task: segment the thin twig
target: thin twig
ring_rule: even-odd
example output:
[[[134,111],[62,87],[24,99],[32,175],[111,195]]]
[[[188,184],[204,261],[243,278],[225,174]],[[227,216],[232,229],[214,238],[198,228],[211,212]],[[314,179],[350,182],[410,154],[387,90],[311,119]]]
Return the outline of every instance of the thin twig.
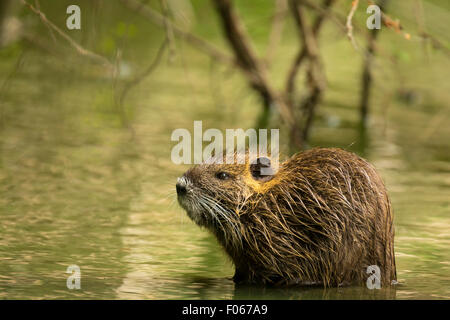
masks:
[[[58,27],[50,21],[49,21],[44,13],[37,9],[35,7],[24,0],[21,0],[22,3],[32,11],[40,17],[44,24],[45,24],[55,31],[71,45],[81,55],[91,58],[92,60],[102,64],[112,70],[114,66],[108,59],[100,55],[86,49],[80,45],[75,41],[68,35]]]
[[[436,49],[440,50],[449,56],[450,56],[450,48],[446,46],[443,42],[437,39],[428,33],[424,32],[418,35],[425,39],[429,39],[431,42],[434,49]]]
[[[267,50],[265,60],[267,67],[269,67],[270,62],[272,59],[276,48],[281,38],[282,33],[284,25],[284,20],[287,14],[287,0],[275,0],[275,12],[273,16],[272,26],[270,32]]]
[[[52,28],[46,23],[44,23],[44,24],[48,30],[52,39],[53,43],[57,43],[56,37]],[[40,11],[40,5],[39,0],[35,0],[35,5],[36,9]]]
[[[446,54],[450,56],[450,48],[443,43],[443,42],[436,38],[432,35],[425,31],[424,23],[420,21],[419,26],[418,36],[424,40],[430,40],[433,48],[440,50]],[[401,23],[398,19],[393,19],[383,11],[381,11],[381,17],[384,24],[387,27],[394,30],[396,32],[403,35],[404,38],[408,40],[411,39],[411,34],[404,31],[403,25]],[[369,4],[373,2],[369,0]]]
[[[289,70],[286,83],[285,94],[288,99],[292,99],[295,86],[295,80],[301,65],[304,60],[306,56],[306,46],[302,46],[295,58],[294,62]],[[316,38],[320,30],[326,17],[330,16],[331,7],[337,0],[324,0],[323,8],[319,9],[319,14],[316,18],[313,25],[312,30],[313,33]],[[315,9],[316,5],[313,5],[307,1],[302,1],[305,5],[309,7],[313,6]]]
[[[166,0],[160,0],[162,10],[164,17],[164,26],[166,33],[166,37],[168,42],[169,50],[169,62],[173,62],[175,55],[175,51],[176,53],[174,34],[172,24],[170,23],[169,16],[169,9]]]
[[[12,69],[8,74],[0,86],[0,129],[4,127],[5,123],[5,113],[3,100],[3,96],[7,90],[11,80],[16,74],[19,71],[23,64],[24,58],[25,53],[22,51],[16,61],[13,68]]]
[[[299,31],[300,37],[304,45],[305,55],[308,58],[309,62],[307,73],[307,83],[309,92],[307,97],[302,102],[300,107],[301,115],[302,130],[301,135],[302,143],[307,142],[316,107],[320,103],[326,84],[325,76],[320,56],[317,38],[317,34],[307,22],[304,11],[304,5],[302,0],[291,0],[292,11]],[[299,133],[291,132],[291,135],[296,135]],[[327,4],[332,5],[332,1]]]
[[[389,16],[381,9],[380,11],[381,13],[381,18],[385,26],[391,29],[400,34],[402,34],[405,39],[410,40],[411,36],[409,33],[403,31],[403,27],[400,22],[399,19],[393,19]],[[369,5],[371,5],[375,4],[372,0],[368,0]]]
[[[292,111],[281,98],[279,94],[274,90],[269,82],[267,75],[267,71],[264,64],[259,60],[251,45],[251,42],[239,17],[236,13],[230,0],[214,0],[215,5],[223,26],[224,33],[236,57],[239,66],[246,76],[252,88],[259,93],[263,100],[264,104],[264,115],[268,114],[270,109],[275,108],[279,113],[284,122],[290,127],[296,126],[293,116]]]
[[[339,15],[331,10],[331,8],[330,8],[335,1],[334,2],[330,4],[326,2],[322,5],[320,5],[313,1],[307,0],[302,0],[303,4],[311,9],[315,10],[316,11],[322,16],[323,16],[321,19],[327,18],[334,22],[339,29],[346,35],[347,31],[345,24],[343,22],[344,18],[343,18]]]
[[[165,19],[164,16],[149,7],[138,1],[134,0],[120,0],[124,5],[130,9],[135,11],[159,27],[164,28],[166,24],[171,26],[174,34],[175,35],[182,38],[189,44],[193,46],[214,59],[221,62],[229,64],[234,64],[235,62],[233,58],[220,50],[213,45],[201,38],[189,32],[184,30],[176,25],[170,21]]]
[[[351,42],[353,46],[356,50],[358,50],[358,46],[354,37],[353,33],[353,29],[352,20],[355,13],[358,7],[359,1],[360,0],[353,0],[351,9],[347,17],[346,24],[347,32],[347,36]]]
[[[144,71],[125,83],[119,97],[115,100],[118,108],[123,109],[124,100],[126,96],[131,89],[136,86],[154,71],[159,64],[166,48],[168,43],[167,37],[163,42],[159,48],[153,61]]]
[[[374,57],[376,50],[376,41],[379,34],[380,30],[374,29],[370,32],[367,44],[366,53],[363,60],[362,77],[360,103],[360,120],[361,128],[365,129],[367,126],[370,108],[370,99],[373,83],[373,73]],[[389,0],[379,0],[377,4],[379,6],[381,11],[385,10]]]
[[[218,12],[222,23],[225,35],[235,54],[238,64],[241,68],[248,76],[254,88],[264,96],[269,96],[272,94],[268,90],[268,85],[264,66],[258,58],[254,50],[251,45],[250,40],[239,18],[233,8],[230,0],[214,0]]]

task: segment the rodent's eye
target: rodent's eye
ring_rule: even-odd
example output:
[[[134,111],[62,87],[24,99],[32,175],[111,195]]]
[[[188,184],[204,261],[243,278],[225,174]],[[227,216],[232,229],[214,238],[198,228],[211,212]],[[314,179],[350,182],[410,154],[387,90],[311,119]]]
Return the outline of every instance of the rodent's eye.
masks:
[[[228,173],[224,172],[219,172],[217,173],[216,174],[216,178],[222,180],[226,180],[230,178],[230,175]]]

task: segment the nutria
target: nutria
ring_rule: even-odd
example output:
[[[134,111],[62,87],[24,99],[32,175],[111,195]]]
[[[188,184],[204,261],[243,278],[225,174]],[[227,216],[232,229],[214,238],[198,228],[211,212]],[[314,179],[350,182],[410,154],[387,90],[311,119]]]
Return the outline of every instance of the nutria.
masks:
[[[367,266],[376,265],[380,268],[381,285],[387,285],[396,279],[396,272],[393,242],[394,238],[393,218],[390,202],[382,180],[372,165],[355,154],[339,149],[316,148],[295,155],[280,164],[278,170],[270,175],[261,175],[261,168],[270,166],[270,159],[262,157],[257,159],[246,153],[244,164],[228,164],[212,161],[192,167],[179,179],[176,186],[179,203],[195,223],[210,230],[216,237],[234,263],[236,270],[233,280],[238,283],[286,285],[290,284],[336,286],[365,283],[368,277]]]

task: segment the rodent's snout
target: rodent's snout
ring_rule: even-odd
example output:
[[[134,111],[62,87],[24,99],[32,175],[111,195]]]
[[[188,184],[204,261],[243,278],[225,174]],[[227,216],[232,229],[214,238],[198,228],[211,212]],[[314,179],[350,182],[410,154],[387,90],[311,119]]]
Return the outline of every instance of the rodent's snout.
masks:
[[[186,194],[186,190],[187,191],[185,186],[178,183],[176,185],[176,189],[177,193],[179,196],[182,195]]]
[[[183,175],[183,177],[177,179],[176,188],[177,194],[178,196],[182,196],[186,194],[187,192],[187,184],[186,180]]]

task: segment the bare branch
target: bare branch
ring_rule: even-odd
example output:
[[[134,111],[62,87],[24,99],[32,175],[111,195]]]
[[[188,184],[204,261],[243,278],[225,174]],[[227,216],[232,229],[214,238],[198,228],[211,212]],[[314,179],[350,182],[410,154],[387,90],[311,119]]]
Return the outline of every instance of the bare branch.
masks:
[[[305,56],[309,61],[307,75],[309,94],[303,101],[300,108],[301,113],[302,131],[301,136],[302,142],[307,140],[317,104],[319,103],[326,85],[325,76],[320,58],[317,38],[317,34],[307,22],[304,12],[304,6],[301,0],[291,0],[292,11],[299,30],[300,37],[304,45]],[[298,135],[298,133],[292,132],[291,135]]]
[[[351,9],[347,17],[346,24],[347,32],[347,36],[351,42],[353,46],[356,50],[358,50],[358,46],[355,39],[353,35],[353,28],[352,21],[354,14],[358,8],[359,0],[353,0]]]
[[[113,71],[114,66],[108,59],[100,55],[86,49],[80,45],[75,41],[68,35],[58,27],[50,21],[47,18],[44,13],[37,9],[35,7],[24,0],[21,0],[22,3],[32,11],[39,16],[43,23],[55,31],[71,45],[79,54],[87,57],[92,59],[92,60],[104,65]]]
[[[249,39],[242,24],[233,9],[230,0],[214,0],[222,22],[225,35],[233,50],[237,59],[238,64],[247,75],[253,87],[263,96],[270,96],[272,92],[269,92],[268,85],[266,78],[264,66],[258,59],[250,44]]]
[[[124,104],[125,97],[132,88],[136,86],[144,79],[154,71],[159,64],[166,48],[168,43],[168,39],[166,37],[158,50],[154,59],[151,63],[143,72],[138,74],[130,80],[125,82],[119,93],[118,86],[119,66],[121,62],[121,50],[119,49],[117,50],[115,62],[116,65],[114,70],[112,86],[114,103],[116,109],[120,115],[121,121],[123,126],[129,129],[133,138],[135,137],[135,132],[132,126],[129,121]]]
[[[4,93],[5,93],[9,85],[11,80],[16,74],[19,71],[23,64],[24,56],[24,52],[22,51],[19,56],[11,71],[8,74],[0,86],[0,102],[2,102]],[[3,103],[0,103],[0,129],[2,129],[5,125],[5,112],[4,108],[5,108]]]
[[[374,56],[376,49],[376,41],[380,31],[381,30],[373,29],[370,33],[369,37],[367,41],[367,49],[363,61],[362,84],[360,102],[360,117],[361,128],[364,129],[366,128],[368,119],[370,98],[371,89],[373,81],[373,74]],[[379,0],[378,4],[380,7],[381,11],[383,11],[389,0]]]
[[[287,14],[287,0],[275,0],[275,12],[273,17],[272,26],[269,37],[268,45],[265,60],[268,67],[273,55],[275,50],[280,40],[284,25],[284,20]]]
[[[341,17],[336,13],[332,12],[331,8],[330,8],[336,1],[337,0],[330,1],[326,1],[321,5],[320,5],[313,1],[307,0],[303,0],[302,3],[307,7],[316,11],[320,14],[319,18],[323,21],[326,17],[327,18],[334,22],[339,29],[344,33],[348,32],[347,31],[345,24],[341,21],[345,20],[345,19]],[[317,28],[314,25],[313,29]]]
[[[182,38],[187,41],[187,43],[193,46],[201,51],[206,54],[210,56],[215,60],[223,62],[229,64],[235,64],[234,59],[227,54],[221,51],[217,48],[208,42],[189,32],[184,30],[177,26],[160,14],[149,7],[138,1],[134,0],[121,0],[122,3],[127,7],[135,11],[141,15],[146,18],[159,27],[164,28],[168,25],[172,28],[174,35]]]
[[[166,37],[168,42],[169,50],[169,61],[173,61],[175,54],[175,42],[173,28],[171,22],[170,24],[169,15],[169,9],[166,0],[160,0],[161,5],[163,14],[164,14],[164,27],[166,31]]]
[[[425,40],[430,40],[433,47],[436,49],[440,50],[446,54],[450,56],[450,48],[441,41],[436,38],[432,35],[425,31],[423,24],[423,22],[418,22],[419,26],[418,36]],[[398,19],[393,19],[382,10],[381,13],[382,20],[385,26],[393,30],[398,33],[403,35],[404,38],[408,40],[411,39],[411,34],[404,31],[403,25],[401,23]],[[371,1],[368,2],[371,3]]]
[[[128,93],[130,89],[137,85],[150,74],[154,71],[159,64],[160,62],[169,40],[166,38],[161,45],[157,52],[156,56],[150,65],[141,73],[129,81],[125,84],[118,100],[117,101],[120,107],[121,106],[122,106],[125,98]]]
[[[420,36],[424,39],[428,39],[430,40],[433,47],[433,48],[438,49],[442,51],[449,56],[450,56],[450,48],[447,46],[441,41],[437,39],[428,33],[427,32],[423,32],[418,36]]]
[[[44,23],[44,24],[48,30],[52,39],[52,41],[56,44],[57,42],[56,37],[53,30],[48,24]],[[40,11],[41,10],[39,1],[37,0],[35,0],[35,5],[36,9]]]
[[[298,73],[299,69],[307,54],[305,46],[303,46],[300,50],[295,59],[288,73],[288,77],[287,77],[285,93],[289,100],[292,97],[295,85],[295,80]],[[326,17],[330,16],[330,11],[331,7],[337,0],[324,0],[323,8],[317,9],[318,6],[307,1],[301,1],[307,6],[312,7],[320,12],[320,13],[316,18],[313,25],[312,30],[314,36],[317,37],[322,25]]]
[[[259,93],[264,102],[265,112],[273,107],[277,108],[283,120],[289,127],[296,126],[291,109],[273,89],[267,79],[266,70],[264,64],[258,59],[251,46],[249,39],[241,22],[238,16],[233,9],[232,4],[230,0],[213,0],[215,4],[222,22],[224,33],[234,52],[239,66],[243,71],[247,77],[253,89]]]

